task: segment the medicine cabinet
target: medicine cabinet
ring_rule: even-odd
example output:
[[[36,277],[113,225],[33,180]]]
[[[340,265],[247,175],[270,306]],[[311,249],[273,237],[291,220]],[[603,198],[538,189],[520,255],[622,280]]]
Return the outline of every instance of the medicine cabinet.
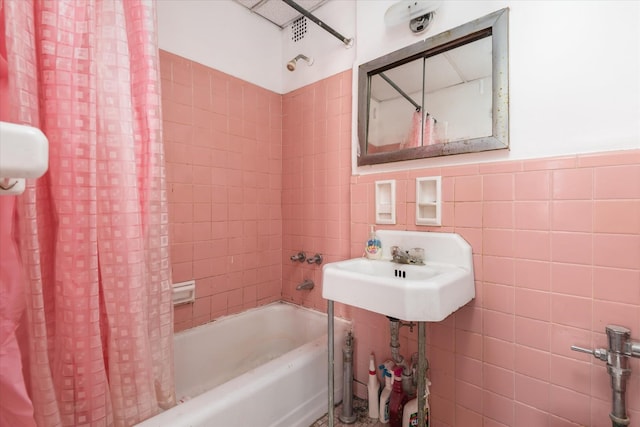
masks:
[[[358,83],[358,135],[360,148],[358,158],[358,166],[414,159],[509,148],[508,27],[508,8],[490,14],[359,66]]]

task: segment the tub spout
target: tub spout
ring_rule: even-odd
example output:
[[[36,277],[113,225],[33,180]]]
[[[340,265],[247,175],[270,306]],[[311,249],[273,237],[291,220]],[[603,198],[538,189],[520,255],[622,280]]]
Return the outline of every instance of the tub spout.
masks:
[[[305,280],[296,287],[296,290],[310,290],[314,288],[314,283],[312,280],[308,279],[306,280]]]

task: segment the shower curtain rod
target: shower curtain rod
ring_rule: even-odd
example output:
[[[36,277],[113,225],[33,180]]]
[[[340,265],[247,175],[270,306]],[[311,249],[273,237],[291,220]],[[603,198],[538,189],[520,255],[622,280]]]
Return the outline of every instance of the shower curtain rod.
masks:
[[[292,0],[281,0],[285,3],[315,23],[323,29],[344,43],[347,47],[351,46],[353,42],[353,38],[347,38],[342,35],[311,13],[296,3]]]
[[[379,76],[383,79],[408,101],[413,105],[416,107],[416,112],[420,112],[422,108],[418,103],[417,103],[405,92],[383,73],[381,72],[380,71]]]

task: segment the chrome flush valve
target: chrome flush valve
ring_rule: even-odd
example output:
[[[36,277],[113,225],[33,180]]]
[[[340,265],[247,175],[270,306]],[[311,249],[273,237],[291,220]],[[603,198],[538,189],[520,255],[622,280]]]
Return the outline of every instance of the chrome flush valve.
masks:
[[[613,427],[628,426],[630,421],[626,414],[626,382],[631,373],[629,366],[629,357],[640,357],[640,342],[633,342],[631,339],[631,331],[627,328],[615,325],[609,325],[605,328],[608,340],[608,349],[601,348],[592,350],[576,346],[571,346],[572,350],[591,354],[598,359],[607,362],[607,371],[611,377],[612,397],[612,411],[610,415]]]

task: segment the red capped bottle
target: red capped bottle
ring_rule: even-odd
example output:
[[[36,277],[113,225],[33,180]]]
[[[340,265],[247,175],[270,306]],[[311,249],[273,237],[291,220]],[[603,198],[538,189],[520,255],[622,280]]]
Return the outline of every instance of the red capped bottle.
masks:
[[[394,371],[392,392],[390,397],[389,408],[390,415],[389,418],[390,427],[402,427],[403,415],[403,409],[408,400],[408,397],[403,390],[402,383],[402,367],[397,367]]]

